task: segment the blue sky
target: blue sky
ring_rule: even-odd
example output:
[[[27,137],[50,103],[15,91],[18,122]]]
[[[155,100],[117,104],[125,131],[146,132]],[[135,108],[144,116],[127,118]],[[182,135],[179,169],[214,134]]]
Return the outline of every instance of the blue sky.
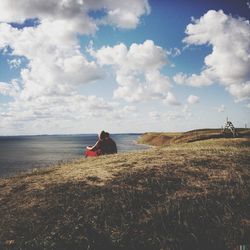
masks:
[[[13,0],[2,0],[0,7],[0,135],[29,134],[94,133],[104,129],[113,133],[156,131],[184,131],[192,129],[210,127],[222,127],[227,117],[238,127],[250,126],[250,1],[161,1],[131,0],[127,1],[53,0],[45,2],[22,0],[13,6]]]

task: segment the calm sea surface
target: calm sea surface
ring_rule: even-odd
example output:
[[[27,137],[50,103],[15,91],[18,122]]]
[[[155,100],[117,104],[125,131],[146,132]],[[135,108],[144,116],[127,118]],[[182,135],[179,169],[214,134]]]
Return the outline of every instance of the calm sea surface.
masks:
[[[91,135],[52,135],[30,136],[16,136],[0,137],[0,177],[9,176],[25,170],[29,170],[35,168],[42,168],[54,164],[75,159],[84,158],[83,153],[87,145],[93,145],[97,139],[97,135]],[[115,134],[110,136],[117,142],[118,152],[130,151],[146,149],[146,146],[136,144],[136,140],[138,139],[139,134]]]

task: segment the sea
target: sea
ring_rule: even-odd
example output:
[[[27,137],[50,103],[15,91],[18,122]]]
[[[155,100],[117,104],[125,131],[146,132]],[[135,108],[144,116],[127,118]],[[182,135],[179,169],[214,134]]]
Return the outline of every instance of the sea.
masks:
[[[0,136],[0,177],[6,177],[18,174],[18,173],[29,170],[47,167],[53,165],[75,160],[76,159],[85,158],[83,154],[84,154],[86,146],[90,145],[94,145],[98,138],[97,134],[82,134],[80,135],[47,135],[25,136]],[[123,152],[145,150],[147,146],[137,144],[137,140],[140,134],[114,134],[110,136],[117,143],[118,152]]]

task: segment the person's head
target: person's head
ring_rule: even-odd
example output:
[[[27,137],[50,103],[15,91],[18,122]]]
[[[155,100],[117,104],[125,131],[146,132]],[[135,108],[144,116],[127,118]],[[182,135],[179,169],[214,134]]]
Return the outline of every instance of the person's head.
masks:
[[[106,138],[106,132],[105,131],[101,131],[101,133],[99,135],[99,139],[102,140]]]
[[[111,136],[110,135],[107,131],[105,134],[105,138],[107,139]]]

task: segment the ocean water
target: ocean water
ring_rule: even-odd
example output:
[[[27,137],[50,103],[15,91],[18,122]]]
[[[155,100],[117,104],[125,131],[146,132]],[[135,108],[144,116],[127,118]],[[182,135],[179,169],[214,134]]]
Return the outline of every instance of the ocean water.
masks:
[[[84,158],[83,154],[85,150],[86,146],[95,144],[98,135],[90,134],[86,134],[84,135],[52,135],[30,136],[5,136],[7,137],[0,136],[0,177],[10,176],[23,171],[50,166],[51,165],[80,158]],[[135,144],[140,134],[114,134],[110,136],[115,140],[119,152],[142,150],[147,148],[146,146]]]

